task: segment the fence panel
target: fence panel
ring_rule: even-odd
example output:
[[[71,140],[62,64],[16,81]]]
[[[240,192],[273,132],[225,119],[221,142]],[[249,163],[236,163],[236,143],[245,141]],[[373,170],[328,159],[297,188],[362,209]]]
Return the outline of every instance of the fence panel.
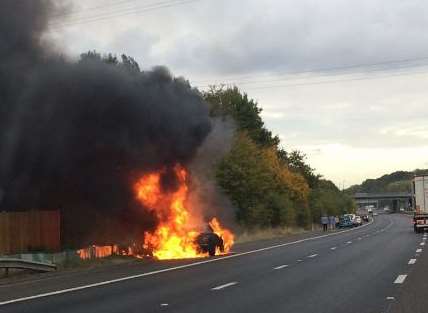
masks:
[[[12,254],[36,251],[59,251],[61,246],[60,239],[60,211],[39,211],[33,210],[24,212],[0,212],[0,254]]]

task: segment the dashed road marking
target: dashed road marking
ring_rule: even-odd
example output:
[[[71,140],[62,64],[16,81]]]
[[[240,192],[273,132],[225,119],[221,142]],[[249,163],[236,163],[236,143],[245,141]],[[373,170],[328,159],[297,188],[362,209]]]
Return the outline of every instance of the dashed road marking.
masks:
[[[169,305],[168,303],[161,303],[160,306],[165,307]]]
[[[410,259],[408,263],[410,265],[412,265],[416,263],[416,259]]]
[[[329,248],[332,250],[336,250],[338,248],[336,246],[334,247]]]
[[[400,274],[402,275],[398,275],[398,276],[394,282],[394,284],[402,284],[405,280],[407,276],[406,274]]]
[[[395,297],[387,296],[389,297],[386,297],[387,300],[395,300]]]
[[[423,251],[422,248],[418,248],[416,251],[416,253],[421,253]]]
[[[362,240],[362,238],[360,237],[358,237],[358,240]]]
[[[425,245],[425,242],[421,242],[420,245],[423,246]]]
[[[276,270],[282,269],[287,267],[290,265],[284,265],[286,264],[275,267],[273,268]]]
[[[232,286],[238,284],[238,282],[231,282],[226,284],[225,284],[215,287],[214,287],[210,289],[216,291]]]
[[[297,262],[303,262],[303,260],[302,259],[298,259]]]
[[[306,257],[310,258],[314,258],[319,255],[317,254],[313,254]]]
[[[348,241],[344,244],[352,244],[352,241]]]

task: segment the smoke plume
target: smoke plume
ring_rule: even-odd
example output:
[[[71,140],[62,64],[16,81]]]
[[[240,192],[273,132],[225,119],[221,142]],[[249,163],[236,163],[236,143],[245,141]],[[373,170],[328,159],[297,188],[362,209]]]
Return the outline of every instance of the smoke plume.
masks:
[[[95,54],[89,54],[78,62],[72,62],[56,55],[41,39],[48,25],[49,17],[57,11],[52,1],[42,0],[21,1],[1,0],[0,5],[0,209],[9,210],[38,209],[61,209],[64,221],[63,237],[69,245],[81,244],[82,238],[94,238],[93,230],[97,227],[97,236],[105,232],[115,236],[132,233],[151,217],[137,207],[130,186],[141,173],[174,165],[178,162],[185,165],[189,162],[212,128],[207,107],[198,93],[194,91],[184,79],[173,77],[165,67],[142,72],[132,58],[124,57],[122,62],[107,62]]]
[[[216,166],[230,150],[236,130],[236,126],[234,122],[231,118],[214,118],[212,121],[212,130],[198,149],[195,155],[188,166],[191,174],[191,180],[189,198],[190,208],[194,211],[191,213],[206,222],[215,217],[219,218],[227,228],[236,228],[235,219],[235,209],[229,199],[220,188],[216,182],[215,171]]]

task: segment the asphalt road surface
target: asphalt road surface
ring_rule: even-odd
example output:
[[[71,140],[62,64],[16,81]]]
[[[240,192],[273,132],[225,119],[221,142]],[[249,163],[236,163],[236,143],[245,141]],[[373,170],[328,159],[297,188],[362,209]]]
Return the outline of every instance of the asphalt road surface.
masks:
[[[135,263],[117,266],[108,271],[104,269],[46,276],[39,279],[0,286],[0,312],[35,312],[40,313],[55,312],[59,313],[78,312],[124,312],[128,313],[157,312],[235,312],[346,312],[371,313],[392,312],[392,303],[397,303],[409,279],[413,265],[410,259],[415,258],[415,249],[421,249],[416,256],[423,255],[423,234],[413,234],[410,218],[399,214],[378,215],[372,224],[338,233],[307,235],[285,241],[272,240],[237,246],[235,254],[216,258],[188,261],[154,262],[146,264]]]

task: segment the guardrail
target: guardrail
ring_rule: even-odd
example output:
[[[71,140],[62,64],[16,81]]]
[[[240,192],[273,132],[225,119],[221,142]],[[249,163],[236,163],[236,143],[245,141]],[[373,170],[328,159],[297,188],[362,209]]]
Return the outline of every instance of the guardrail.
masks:
[[[55,271],[57,268],[55,264],[50,263],[46,263],[31,261],[21,259],[5,258],[0,258],[0,269],[4,269],[5,271],[5,276],[8,276],[10,268],[30,270],[40,272],[48,272]]]

